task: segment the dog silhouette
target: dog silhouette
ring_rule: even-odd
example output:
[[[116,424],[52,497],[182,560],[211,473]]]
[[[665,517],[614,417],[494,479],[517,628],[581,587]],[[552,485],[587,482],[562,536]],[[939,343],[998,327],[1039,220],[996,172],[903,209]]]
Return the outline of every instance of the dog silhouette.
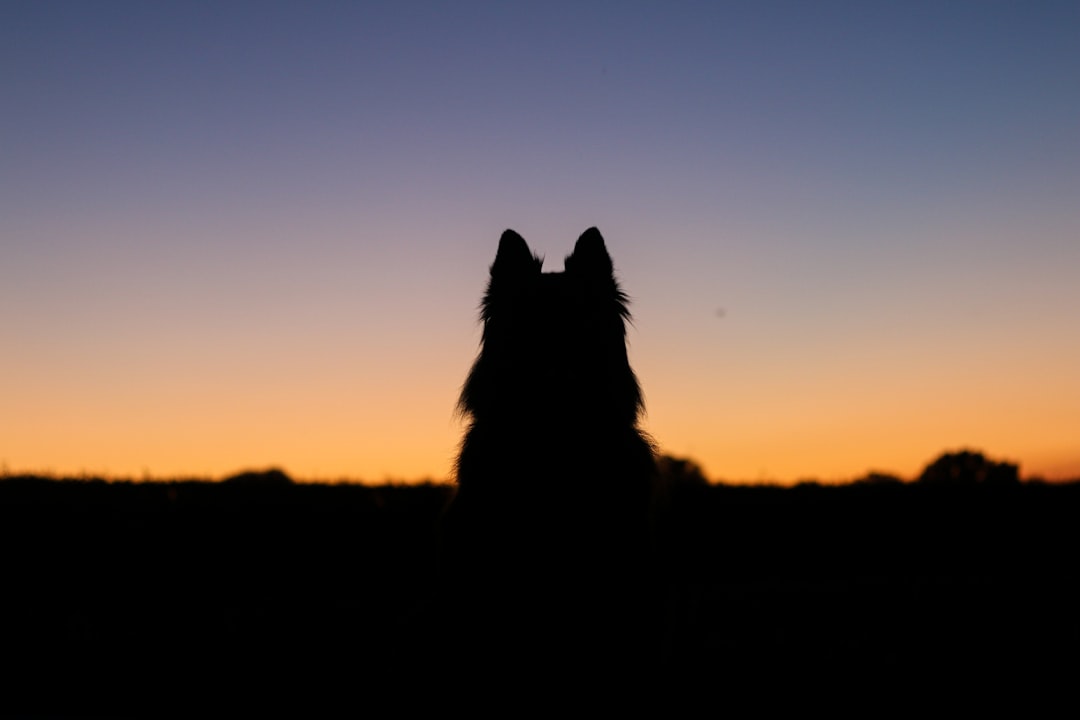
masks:
[[[583,672],[597,662],[638,662],[648,644],[653,510],[656,470],[654,445],[638,424],[643,411],[643,394],[627,357],[628,300],[618,283],[602,235],[590,227],[578,239],[561,272],[547,272],[521,236],[509,229],[502,234],[481,306],[483,328],[480,352],[464,384],[457,410],[469,421],[456,462],[456,491],[442,518],[440,565],[447,593],[448,623],[456,628],[453,639],[489,659],[489,670],[517,666],[543,656],[560,656],[560,667]]]

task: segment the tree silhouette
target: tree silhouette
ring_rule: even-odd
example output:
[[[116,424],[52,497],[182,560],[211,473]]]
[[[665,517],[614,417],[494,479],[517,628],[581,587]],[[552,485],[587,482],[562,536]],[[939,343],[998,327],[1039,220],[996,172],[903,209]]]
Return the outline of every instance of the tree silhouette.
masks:
[[[918,479],[919,483],[942,486],[969,486],[973,485],[1002,486],[1013,485],[1019,483],[1019,472],[1018,465],[1006,462],[989,461],[982,453],[969,450],[961,450],[954,452],[946,452],[927,466]]]

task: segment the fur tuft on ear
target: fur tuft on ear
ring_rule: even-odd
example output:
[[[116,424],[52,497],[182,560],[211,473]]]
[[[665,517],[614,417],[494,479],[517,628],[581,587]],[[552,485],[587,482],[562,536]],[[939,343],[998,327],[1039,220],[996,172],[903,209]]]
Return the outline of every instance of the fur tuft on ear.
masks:
[[[592,278],[602,277],[613,278],[613,264],[605,246],[603,238],[599,231],[596,227],[591,227],[578,238],[573,252],[565,259],[565,269],[569,272]]]
[[[541,261],[533,255],[524,239],[518,233],[508,228],[500,238],[495,260],[492,265],[490,271],[492,278],[501,277],[520,277],[532,273],[540,273]]]

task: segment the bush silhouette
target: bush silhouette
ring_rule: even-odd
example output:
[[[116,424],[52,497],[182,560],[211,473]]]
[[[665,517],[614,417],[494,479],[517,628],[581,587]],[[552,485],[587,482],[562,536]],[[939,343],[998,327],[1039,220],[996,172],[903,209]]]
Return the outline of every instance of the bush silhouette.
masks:
[[[1016,485],[1019,481],[1019,470],[1017,464],[991,461],[978,452],[967,450],[955,452],[946,452],[927,466],[919,477],[917,482],[931,485],[954,486],[983,485],[992,486]]]
[[[679,458],[669,455],[661,455],[657,461],[659,477],[665,486],[670,487],[702,486],[710,484],[702,469],[696,462],[688,458]]]
[[[259,471],[251,470],[244,471],[225,477],[222,482],[232,485],[238,485],[252,487],[279,487],[288,486],[293,484],[292,478],[279,468],[271,468],[266,470]]]

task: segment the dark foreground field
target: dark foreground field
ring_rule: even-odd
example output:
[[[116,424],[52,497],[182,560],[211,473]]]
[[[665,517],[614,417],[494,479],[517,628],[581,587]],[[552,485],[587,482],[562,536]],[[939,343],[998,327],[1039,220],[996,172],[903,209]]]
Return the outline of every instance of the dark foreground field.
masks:
[[[179,483],[118,484],[10,478],[0,482],[0,564],[4,708],[42,712],[117,708],[152,715],[172,709],[332,704],[361,709],[416,702],[448,678],[469,678],[470,647],[441,647],[431,631],[456,621],[431,595],[435,564],[435,524],[448,492],[441,486],[393,487]],[[673,493],[662,530],[657,613],[662,636],[651,675],[670,685],[721,694],[744,680],[766,684],[809,679],[823,686],[872,681],[900,689],[953,681],[956,677],[1041,678],[1049,684],[1080,669],[1080,565],[1080,486],[938,487],[891,484],[781,489],[687,486]],[[558,687],[560,658],[548,657],[524,664],[519,672]],[[471,678],[467,693],[488,694],[483,678]]]

